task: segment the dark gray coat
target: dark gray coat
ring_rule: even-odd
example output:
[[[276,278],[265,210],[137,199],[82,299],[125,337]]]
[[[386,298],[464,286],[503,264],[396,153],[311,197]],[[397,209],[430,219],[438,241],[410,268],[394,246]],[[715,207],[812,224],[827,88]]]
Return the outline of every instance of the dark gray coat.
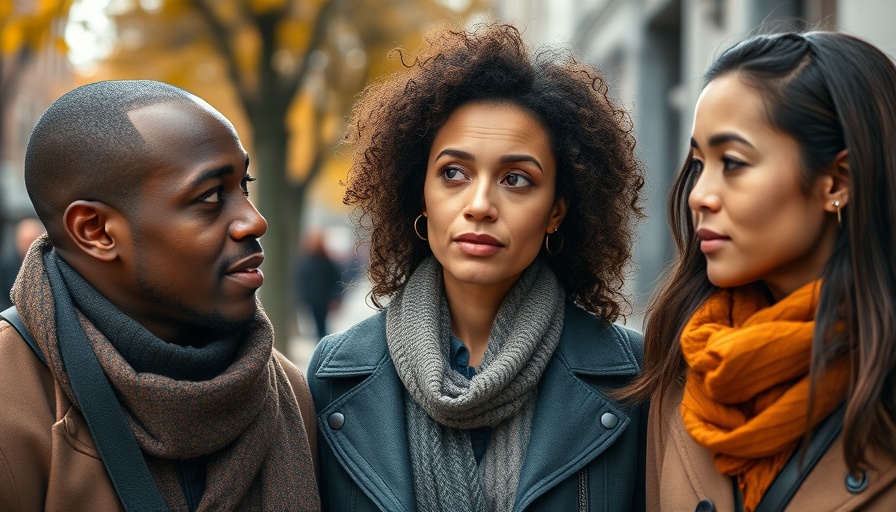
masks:
[[[521,473],[514,511],[614,511],[642,510],[644,506],[646,407],[623,407],[608,400],[600,390],[619,387],[640,371],[642,335],[617,325],[611,325],[573,305],[567,303],[561,340],[539,383],[531,436]],[[385,313],[380,313],[345,332],[328,336],[320,342],[309,365],[308,380],[317,412],[319,439],[321,496],[324,510],[409,512],[415,509],[413,482],[406,431],[403,388],[389,355],[385,331]]]

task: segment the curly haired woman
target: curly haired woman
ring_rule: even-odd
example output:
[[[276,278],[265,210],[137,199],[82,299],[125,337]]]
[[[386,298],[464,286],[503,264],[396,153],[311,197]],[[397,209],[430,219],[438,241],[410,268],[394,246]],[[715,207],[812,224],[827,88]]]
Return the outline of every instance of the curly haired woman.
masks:
[[[607,88],[598,71],[556,51],[532,56],[515,28],[505,25],[485,25],[471,32],[447,29],[434,32],[406,69],[366,89],[355,107],[348,140],[354,147],[345,200],[360,209],[360,222],[370,230],[372,298],[378,306],[388,299],[386,310],[346,331],[322,339],[309,366],[309,381],[318,412],[324,509],[366,511],[638,510],[643,507],[645,410],[616,403],[606,394],[630,382],[640,372],[641,335],[613,324],[626,305],[622,290],[643,179],[628,116],[607,98]]]

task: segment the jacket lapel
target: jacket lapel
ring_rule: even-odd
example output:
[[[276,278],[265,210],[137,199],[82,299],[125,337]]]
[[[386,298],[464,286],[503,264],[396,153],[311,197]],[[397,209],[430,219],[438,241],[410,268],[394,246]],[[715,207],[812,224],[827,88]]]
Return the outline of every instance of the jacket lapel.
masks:
[[[630,420],[626,412],[608,400],[579,376],[587,376],[599,382],[601,377],[624,377],[637,375],[640,367],[636,356],[622,338],[625,331],[608,324],[572,305],[567,305],[563,331],[558,348],[542,376],[531,431],[531,436],[520,478],[514,510],[522,510],[545,492],[583,467],[606,450],[628,427]]]
[[[367,496],[382,510],[411,512],[414,508],[413,486],[406,429],[404,403],[391,397],[404,397],[403,386],[388,355],[384,326],[359,325],[334,341],[335,346],[316,372],[317,377],[365,378],[361,382],[318,413],[319,431],[343,466]],[[385,323],[385,315],[380,313],[362,324]],[[335,420],[337,413],[342,415],[342,423]],[[371,336],[382,339],[369,340]]]
[[[608,448],[626,429],[630,422],[628,415],[592,387],[583,377],[599,383],[602,377],[616,378],[636,375],[640,368],[638,358],[624,338],[626,331],[610,325],[572,305],[568,305],[565,312],[564,327],[558,347],[543,375],[539,387],[529,446],[520,477],[515,510],[522,510],[546,491],[584,466]],[[403,401],[384,406],[383,397],[404,396],[404,388],[389,357],[385,336],[385,314],[378,314],[332,340],[334,347],[323,360],[315,375],[320,378],[359,378],[363,380],[317,414],[320,434],[332,448],[334,454],[363,491],[384,511],[413,511],[415,506]],[[609,413],[618,421],[611,427],[606,427],[601,417]],[[336,429],[330,419],[336,413],[343,415],[344,422]],[[365,418],[362,424],[352,418]]]

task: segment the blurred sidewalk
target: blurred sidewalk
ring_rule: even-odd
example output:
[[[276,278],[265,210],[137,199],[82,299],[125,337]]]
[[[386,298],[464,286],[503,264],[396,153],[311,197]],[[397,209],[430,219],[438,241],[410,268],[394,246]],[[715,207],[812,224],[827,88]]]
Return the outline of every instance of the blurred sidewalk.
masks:
[[[336,333],[346,330],[358,322],[376,313],[378,311],[365,302],[371,286],[364,272],[361,272],[356,281],[345,291],[341,305],[336,311],[330,313],[327,321],[329,332]],[[303,308],[299,308],[297,321],[299,329],[299,335],[291,338],[287,354],[288,358],[305,373],[308,363],[318,340],[315,334],[314,323],[309,313]]]

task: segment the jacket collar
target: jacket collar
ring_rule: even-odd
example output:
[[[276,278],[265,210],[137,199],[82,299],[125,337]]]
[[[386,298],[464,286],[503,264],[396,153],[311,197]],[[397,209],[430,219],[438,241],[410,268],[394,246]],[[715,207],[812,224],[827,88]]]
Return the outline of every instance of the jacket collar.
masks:
[[[561,355],[570,371],[580,375],[597,376],[634,376],[640,371],[640,347],[627,343],[628,330],[611,327],[595,316],[570,303],[566,303],[564,325],[555,355]],[[321,378],[344,377],[359,377],[371,374],[379,367],[389,352],[385,336],[385,312],[381,312],[336,336],[332,349],[321,363],[315,374]]]
[[[563,330],[557,351],[571,371],[579,375],[596,376],[615,376],[619,377],[634,376],[640,372],[641,343],[631,343],[628,338],[632,335],[632,331],[608,323],[596,316],[585,311],[571,303],[566,304]]]
[[[529,445],[520,478],[515,510],[521,510],[549,489],[588,463],[609,447],[628,427],[630,420],[625,412],[583,381],[583,377],[599,382],[604,377],[621,377],[637,375],[640,357],[626,341],[627,331],[609,324],[571,304],[567,304],[560,342],[541,379]],[[335,455],[361,488],[383,510],[410,511],[415,509],[403,400],[384,408],[381,398],[405,396],[403,386],[389,357],[385,334],[385,313],[379,313],[331,340],[333,347],[322,360],[315,373],[316,378],[367,378],[318,413],[321,434],[331,446]],[[327,419],[336,412],[343,414],[345,420],[339,429],[331,428]],[[608,413],[617,421],[608,428],[601,420]],[[352,422],[353,417],[364,418],[364,422]]]
[[[321,362],[315,374],[318,378],[351,377],[362,377],[372,373],[381,366],[388,353],[385,330],[386,324],[386,315],[383,311],[357,324],[345,332],[334,335],[330,342],[333,346]]]

